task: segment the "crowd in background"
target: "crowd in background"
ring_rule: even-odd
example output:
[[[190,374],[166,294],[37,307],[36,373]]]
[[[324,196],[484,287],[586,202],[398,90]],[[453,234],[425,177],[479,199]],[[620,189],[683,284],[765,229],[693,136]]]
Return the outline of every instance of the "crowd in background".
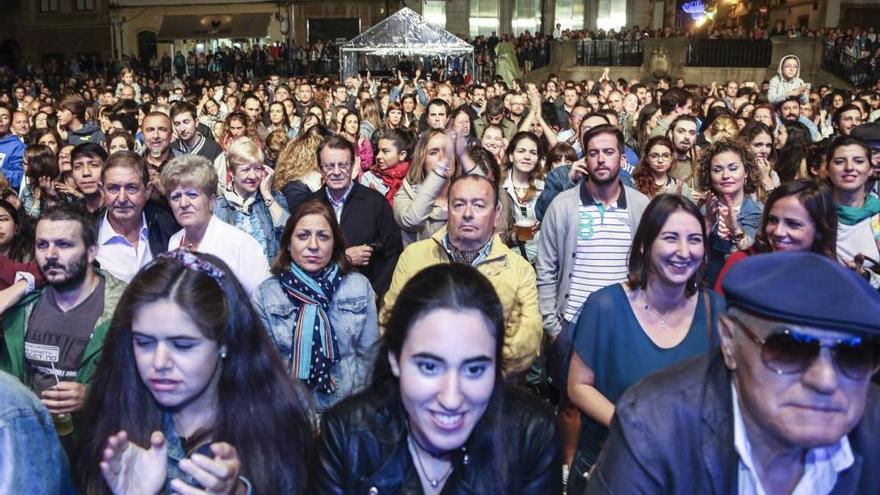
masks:
[[[853,90],[805,82],[797,56],[785,56],[771,80],[692,83],[677,76],[648,81],[617,79],[609,68],[596,80],[565,80],[552,74],[539,84],[525,83],[516,73],[547,63],[549,35],[475,39],[480,59],[494,62],[493,70],[454,78],[415,62],[389,75],[334,78],[332,43],[300,51],[294,76],[285,76],[283,45],[206,57],[180,53],[147,63],[130,58],[116,73],[94,62],[36,73],[8,74],[0,91],[0,306],[3,317],[0,369],[19,379],[49,410],[65,451],[49,467],[71,460],[73,481],[82,493],[128,493],[137,486],[187,493],[201,486],[219,493],[339,493],[392,489],[439,494],[447,485],[483,493],[610,493],[628,482],[614,467],[652,464],[626,461],[620,429],[647,416],[625,393],[643,378],[709,352],[717,369],[735,373],[732,329],[779,320],[858,333],[859,337],[791,337],[793,330],[751,337],[771,374],[739,375],[732,400],[763,407],[775,397],[748,393],[828,361],[847,377],[847,393],[864,398],[880,357],[873,343],[880,272],[880,85]],[[762,276],[798,270],[817,276],[853,293],[854,305],[822,316],[791,310],[782,274],[752,286]],[[805,479],[833,487],[843,468],[810,450],[843,441],[865,412],[865,425],[877,416],[876,402],[864,409],[836,401],[849,419],[818,440],[779,432],[807,465]],[[755,469],[738,444],[740,482],[794,489],[803,474],[781,481]],[[831,30],[822,35],[870,54],[877,42],[873,32]],[[755,444],[765,439],[753,430],[774,412],[749,410],[745,427]],[[856,436],[845,448],[865,457],[868,474],[879,461]],[[635,27],[618,33],[568,33],[561,36],[639,37]],[[781,337],[802,345],[794,358],[778,350]],[[662,492],[673,488],[645,474],[644,485]],[[813,253],[805,258],[778,257],[783,252]],[[852,486],[872,486],[867,473]],[[838,387],[822,382],[837,401]]]

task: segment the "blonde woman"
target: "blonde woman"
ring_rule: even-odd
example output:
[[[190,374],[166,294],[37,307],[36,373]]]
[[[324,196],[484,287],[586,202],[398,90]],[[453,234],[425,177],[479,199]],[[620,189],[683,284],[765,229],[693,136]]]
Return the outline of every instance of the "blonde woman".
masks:
[[[274,260],[277,254],[281,234],[289,215],[284,197],[271,189],[273,170],[265,165],[263,153],[254,141],[246,137],[240,137],[231,142],[226,149],[227,174],[230,178],[226,187],[219,190],[219,196],[214,204],[214,214],[221,220],[250,235],[259,243],[268,262]]]
[[[276,163],[275,172],[274,189],[282,193],[286,201],[289,211],[293,210],[311,194],[322,186],[322,176],[318,166],[316,151],[323,137],[320,131],[321,127],[314,127],[307,133],[290,142],[279,154]]]

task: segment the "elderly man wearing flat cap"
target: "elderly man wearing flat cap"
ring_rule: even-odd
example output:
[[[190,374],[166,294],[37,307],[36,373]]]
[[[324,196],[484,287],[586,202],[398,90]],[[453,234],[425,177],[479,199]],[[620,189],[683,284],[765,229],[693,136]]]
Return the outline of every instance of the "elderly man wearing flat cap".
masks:
[[[880,334],[880,296],[863,279],[837,263],[819,255],[803,252],[756,255],[732,268],[723,283],[729,309],[720,318],[721,350],[657,373],[630,388],[618,402],[608,438],[589,481],[587,494],[789,494],[806,495],[879,493],[880,484],[880,390],[870,379],[878,367],[878,338]]]
[[[880,122],[874,122],[861,125],[852,130],[851,135],[865,142],[870,151],[870,157],[873,170],[873,174],[872,179],[874,183],[871,187],[870,192],[876,194],[880,193]]]

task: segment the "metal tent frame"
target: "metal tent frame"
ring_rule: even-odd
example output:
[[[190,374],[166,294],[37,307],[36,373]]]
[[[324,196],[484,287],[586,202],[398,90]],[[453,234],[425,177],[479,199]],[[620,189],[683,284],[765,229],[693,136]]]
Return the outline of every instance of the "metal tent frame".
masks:
[[[340,46],[340,75],[343,80],[348,77],[357,75],[361,68],[373,70],[394,67],[404,57],[419,58],[425,61],[438,58],[445,59],[444,67],[450,68],[449,59],[456,59],[463,73],[474,74],[473,46],[440,27],[429,23],[419,14],[408,8],[404,7],[358,36]]]

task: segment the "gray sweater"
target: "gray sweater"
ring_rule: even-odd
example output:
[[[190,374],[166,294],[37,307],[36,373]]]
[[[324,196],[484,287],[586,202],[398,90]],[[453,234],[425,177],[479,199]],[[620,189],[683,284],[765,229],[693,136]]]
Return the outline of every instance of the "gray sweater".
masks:
[[[580,193],[582,185],[561,192],[552,202],[543,219],[536,263],[539,308],[543,321],[543,329],[548,336],[555,337],[562,329],[561,322],[569,296],[573,268],[577,250],[577,235],[579,218],[578,211],[581,204]],[[642,216],[649,202],[648,198],[637,190],[622,185],[625,196],[631,234],[634,236]]]

